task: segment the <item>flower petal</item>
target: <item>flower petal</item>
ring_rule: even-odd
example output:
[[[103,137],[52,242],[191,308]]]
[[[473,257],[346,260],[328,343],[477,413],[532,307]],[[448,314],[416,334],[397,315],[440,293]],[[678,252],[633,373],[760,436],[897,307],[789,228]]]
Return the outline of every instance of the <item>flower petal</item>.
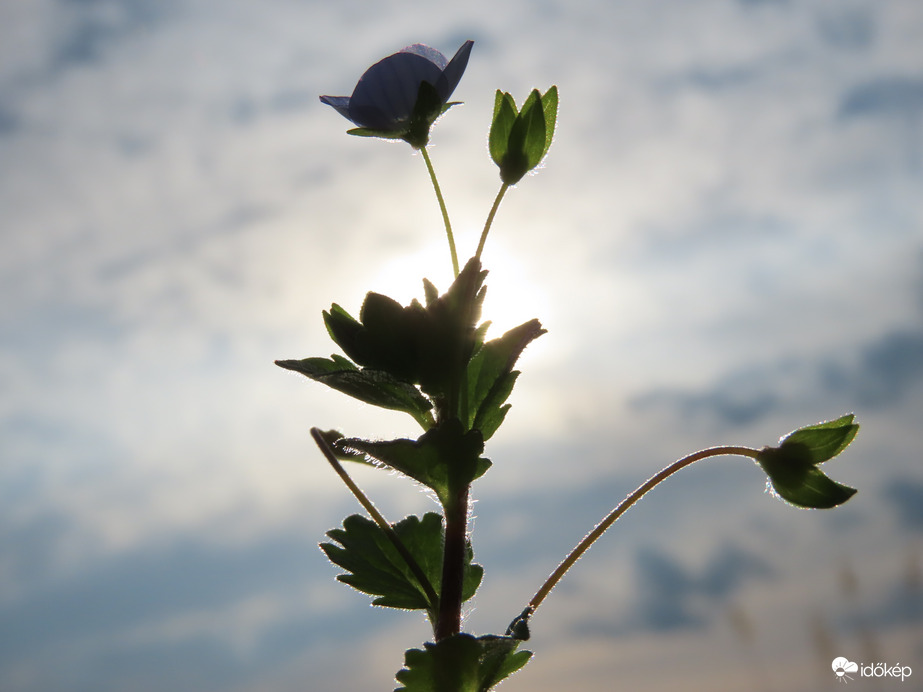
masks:
[[[447,58],[441,52],[426,45],[417,43],[407,47],[400,51],[419,55],[425,58],[437,66],[440,70],[444,70],[447,65]]]
[[[445,68],[438,84],[435,85],[442,101],[447,101],[454,91],[465,71],[473,44],[473,40],[467,40],[459,49]]]
[[[351,119],[349,113],[350,98],[341,96],[320,96],[320,101],[325,104],[331,106],[347,119]]]
[[[349,108],[349,118],[362,127],[381,130],[395,130],[406,124],[412,114],[421,82],[426,81],[436,86],[443,72],[430,60],[412,52],[399,52],[380,61],[368,69],[359,81],[350,99]]]

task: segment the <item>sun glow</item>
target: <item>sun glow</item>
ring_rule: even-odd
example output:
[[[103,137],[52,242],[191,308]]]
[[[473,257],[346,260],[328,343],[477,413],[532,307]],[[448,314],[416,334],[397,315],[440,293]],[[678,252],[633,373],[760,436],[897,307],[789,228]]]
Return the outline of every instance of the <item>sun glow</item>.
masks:
[[[544,290],[526,270],[523,264],[499,242],[485,252],[484,266],[489,272],[485,283],[487,291],[480,321],[491,321],[487,338],[493,338],[534,317],[544,321],[550,317],[549,302]],[[388,263],[377,275],[372,284],[375,291],[389,296],[405,305],[415,298],[423,302],[423,277],[429,279],[441,293],[445,292],[453,280],[451,265],[445,239],[434,241],[412,253],[406,253]],[[467,259],[460,252],[459,262],[463,266]]]

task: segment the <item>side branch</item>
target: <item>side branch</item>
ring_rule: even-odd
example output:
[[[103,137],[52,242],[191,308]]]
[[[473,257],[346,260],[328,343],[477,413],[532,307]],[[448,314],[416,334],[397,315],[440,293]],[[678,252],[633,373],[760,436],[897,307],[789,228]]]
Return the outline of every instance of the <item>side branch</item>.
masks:
[[[439,600],[435,590],[418,563],[397,535],[390,524],[381,514],[368,498],[354,482],[340,463],[332,449],[318,428],[311,428],[310,432],[315,442],[327,460],[359,502],[377,524],[385,533],[408,567],[424,591],[427,598],[434,606],[438,606]]]
[[[699,451],[680,459],[659,472],[630,494],[585,537],[559,565],[529,602],[527,609],[530,615],[534,612],[564,575],[592,544],[606,532],[619,517],[649,491],[675,473],[695,462],[709,457],[731,455],[744,456],[756,459],[759,451],[748,447],[730,446],[720,446]]]

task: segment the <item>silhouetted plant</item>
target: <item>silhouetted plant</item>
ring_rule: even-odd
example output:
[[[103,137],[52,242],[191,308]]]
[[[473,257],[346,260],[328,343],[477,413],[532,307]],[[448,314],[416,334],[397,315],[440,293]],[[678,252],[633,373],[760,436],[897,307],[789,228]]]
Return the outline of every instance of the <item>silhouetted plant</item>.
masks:
[[[520,373],[514,367],[525,348],[546,331],[533,319],[494,339],[486,340],[488,322],[480,321],[487,273],[479,260],[503,195],[544,159],[554,136],[558,102],[558,87],[531,91],[519,109],[511,95],[497,90],[488,141],[489,154],[499,169],[501,185],[487,217],[475,254],[460,268],[449,216],[427,148],[431,127],[454,104],[448,101],[463,75],[474,42],[466,41],[451,60],[429,47],[418,43],[380,61],[365,71],[350,97],[320,97],[357,126],[348,134],[403,140],[422,153],[442,213],[455,279],[443,294],[423,278],[424,299],[405,306],[384,295],[368,292],[356,318],[335,302],[322,316],[330,336],[345,355],[276,361],[280,365],[368,404],[409,414],[424,431],[417,439],[370,440],[312,428],[312,435],[323,454],[372,518],[352,514],[320,546],[329,559],[344,570],[337,579],[373,597],[376,606],[425,611],[433,627],[433,641],[405,652],[404,667],[395,676],[404,692],[485,692],[527,663],[532,654],[519,646],[529,638],[529,622],[538,607],[579,557],[634,503],[663,480],[696,461],[725,454],[751,458],[766,472],[771,489],[782,499],[798,507],[829,508],[847,501],[856,491],[829,479],[818,467],[844,450],[859,429],[852,415],[797,429],[773,447],[720,446],[698,451],[675,462],[646,481],[615,508],[565,558],[503,634],[476,637],[461,631],[461,605],[475,594],[485,570],[474,562],[468,527],[470,485],[488,471],[492,462],[483,456],[485,444],[503,422],[511,404],[506,403]],[[349,476],[340,461],[360,462],[394,470],[432,489],[443,510],[389,524]]]

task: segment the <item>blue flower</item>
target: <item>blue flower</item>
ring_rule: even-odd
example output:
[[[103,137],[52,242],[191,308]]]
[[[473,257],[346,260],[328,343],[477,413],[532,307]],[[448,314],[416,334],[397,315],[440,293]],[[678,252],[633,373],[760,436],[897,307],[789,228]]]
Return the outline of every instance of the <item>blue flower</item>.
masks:
[[[464,73],[473,44],[471,40],[464,42],[450,62],[441,52],[422,44],[415,44],[383,59],[372,66],[363,74],[350,97],[336,96],[321,96],[319,100],[335,109],[359,128],[348,131],[351,134],[398,139],[403,139],[418,149],[426,145],[431,124],[453,104],[447,102]]]

